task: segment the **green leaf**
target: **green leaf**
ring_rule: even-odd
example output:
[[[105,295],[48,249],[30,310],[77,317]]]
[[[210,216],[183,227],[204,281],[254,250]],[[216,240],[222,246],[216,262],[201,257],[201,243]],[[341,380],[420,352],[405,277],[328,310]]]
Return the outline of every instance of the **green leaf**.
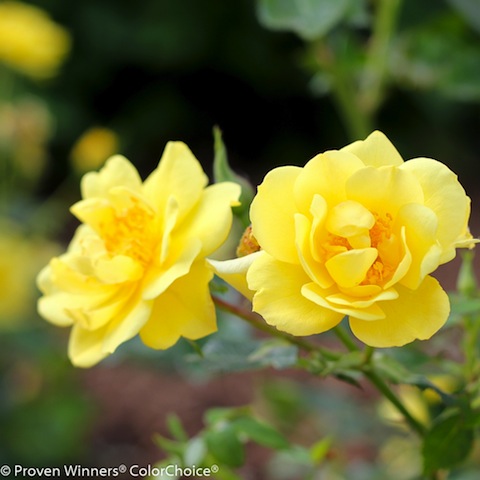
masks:
[[[291,31],[295,33],[305,40],[310,41],[320,38],[326,34],[350,14],[351,0],[259,0],[257,4],[257,14],[260,21],[264,26],[273,30],[278,30]]]
[[[296,364],[298,359],[298,348],[285,340],[279,339],[265,340],[256,351],[249,355],[248,360],[261,366],[271,366],[277,369],[282,369],[290,367]]]
[[[390,56],[396,60],[390,64],[392,76],[401,83],[406,84],[415,89],[421,88],[435,90],[441,93],[447,98],[459,101],[480,101],[480,65],[478,61],[480,53],[480,46],[478,42],[472,42],[471,32],[466,29],[461,19],[453,15],[439,16],[428,22],[422,22],[420,27],[406,31],[395,44],[395,52]]]
[[[448,414],[438,417],[426,436],[424,440],[422,451],[425,473],[428,474],[440,469],[450,469],[464,460],[469,454],[472,448],[474,439],[474,431],[465,422],[465,416],[463,411],[450,411]]]
[[[170,455],[181,456],[183,453],[183,443],[174,441],[159,434],[155,434],[153,439],[156,445],[163,451]]]
[[[376,352],[374,358],[374,364],[375,370],[390,381],[396,384],[409,383],[408,380],[412,375],[409,370],[396,360],[390,356],[386,355]]]
[[[249,412],[249,408],[243,406],[241,407],[219,407],[211,408],[206,411],[204,415],[204,419],[206,424],[211,427],[219,423],[230,422],[235,419],[241,417],[245,415]]]
[[[214,151],[213,174],[215,183],[224,182],[233,182],[239,184],[241,188],[241,194],[239,199],[240,205],[233,208],[233,213],[242,220],[245,229],[250,224],[249,215],[249,209],[255,193],[251,184],[244,178],[233,171],[228,162],[228,158],[226,148],[222,138],[221,130],[216,126],[213,131],[214,137]]]
[[[450,295],[451,303],[452,313],[459,315],[469,315],[476,314],[480,312],[480,298],[469,299],[459,295]]]
[[[232,425],[236,430],[238,432],[245,435],[249,439],[261,445],[275,449],[283,449],[289,447],[289,443],[285,437],[273,427],[250,416],[245,416],[234,421]]]
[[[196,355],[190,359],[195,362],[201,362],[202,367],[218,372],[224,372],[241,371],[259,367],[260,366],[249,360],[249,356],[254,352],[257,346],[257,342],[253,341],[247,341],[244,339],[223,339],[219,337],[214,337],[205,343],[202,350],[203,354],[202,358]]]
[[[360,351],[353,351],[344,354],[337,360],[329,363],[322,373],[323,375],[334,374],[343,374],[352,369],[356,369],[363,364],[365,360],[364,353]]]
[[[182,425],[181,421],[177,415],[173,413],[168,414],[166,419],[167,427],[170,433],[174,438],[176,440],[180,442],[186,442],[189,437]]]
[[[201,436],[198,436],[193,438],[187,443],[184,454],[184,464],[187,466],[198,465],[202,463],[205,458],[207,451],[207,447],[205,441]]]
[[[243,465],[245,458],[244,446],[238,437],[236,430],[230,425],[227,425],[218,430],[207,431],[204,436],[208,449],[213,456],[217,459],[219,463],[223,463],[231,467],[239,467]]]

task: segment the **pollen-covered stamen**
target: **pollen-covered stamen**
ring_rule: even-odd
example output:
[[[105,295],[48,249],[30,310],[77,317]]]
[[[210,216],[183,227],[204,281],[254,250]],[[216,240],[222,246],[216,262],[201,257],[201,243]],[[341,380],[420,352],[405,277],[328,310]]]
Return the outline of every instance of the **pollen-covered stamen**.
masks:
[[[371,229],[369,233],[371,240],[371,245],[376,248],[383,240],[390,238],[391,234],[391,230],[392,216],[387,212],[384,217],[380,217],[377,213],[373,213],[375,219],[375,223]]]
[[[387,212],[383,217],[374,212],[375,222],[374,226],[371,228],[369,233],[371,241],[371,246],[378,249],[379,245],[384,241],[390,239],[392,234],[391,231],[392,216]],[[365,279],[362,283],[362,285],[379,285],[383,284],[391,278],[395,270],[392,266],[388,265],[380,256],[377,259],[368,271]]]
[[[129,206],[115,212],[115,217],[113,222],[109,222],[100,226],[102,236],[106,250],[113,255],[123,255],[128,256],[136,260],[145,267],[151,260],[156,244],[154,213],[148,206],[141,202],[136,197],[131,197]]]
[[[374,248],[377,253],[377,258],[373,260],[370,267],[365,272],[365,276],[359,285],[382,285],[392,278],[395,268],[385,261],[381,254],[383,242],[390,241],[392,234],[391,228],[393,219],[390,213],[380,215],[375,212],[369,212],[362,206],[353,202],[347,201],[333,208],[327,222],[327,234],[324,241],[321,245],[322,256],[326,264],[335,256],[353,250],[366,251]],[[335,264],[330,262],[328,267],[333,273],[333,267],[339,263],[335,260]],[[351,261],[359,257],[350,256]]]

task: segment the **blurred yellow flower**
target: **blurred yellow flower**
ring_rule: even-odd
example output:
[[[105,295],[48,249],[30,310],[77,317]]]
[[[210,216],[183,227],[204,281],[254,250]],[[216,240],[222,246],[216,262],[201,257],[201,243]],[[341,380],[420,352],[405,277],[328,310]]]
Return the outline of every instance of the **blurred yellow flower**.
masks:
[[[2,219],[0,223],[0,329],[15,329],[25,321],[33,313],[32,308],[37,294],[35,290],[35,277],[41,265],[57,252],[56,246],[49,242],[29,238],[23,234],[18,226]]]
[[[45,78],[54,75],[68,53],[70,48],[70,36],[65,29],[51,20],[46,12],[35,6],[13,1],[0,2],[0,61],[21,72],[35,78]]]
[[[450,374],[439,374],[435,375],[430,375],[428,378],[431,382],[443,392],[449,394],[453,393],[459,389],[461,385],[459,378],[454,376]],[[441,396],[434,390],[429,388],[422,391],[422,393],[426,401],[429,405],[433,405],[437,404],[441,402]]]
[[[352,332],[365,344],[376,347],[400,346],[418,339],[428,339],[445,323],[449,313],[449,300],[441,285],[430,275],[439,265],[454,259],[457,247],[473,247],[474,243],[467,226],[470,213],[470,200],[454,174],[444,165],[432,159],[418,158],[405,162],[384,134],[376,131],[364,141],[356,142],[338,151],[330,151],[317,155],[303,167],[288,166],[277,168],[268,173],[260,187],[250,209],[253,233],[262,250],[253,260],[247,271],[248,288],[254,292],[253,309],[264,317],[266,322],[294,335],[308,335],[323,332],[335,326],[348,314]],[[244,259],[240,263],[244,267],[249,263]],[[216,265],[217,272],[221,272],[222,266]],[[229,265],[229,276],[234,269]]]
[[[119,139],[115,132],[107,128],[101,127],[93,127],[84,132],[73,146],[70,157],[73,168],[78,172],[83,173],[87,171],[99,168],[111,156],[118,153],[119,143]]]
[[[66,253],[52,260],[38,275],[38,285],[44,295],[38,302],[39,313],[47,320],[60,326],[73,325],[69,345],[69,356],[75,365],[85,367],[95,364],[111,353],[122,343],[139,334],[144,343],[153,348],[169,348],[181,337],[196,339],[216,331],[215,309],[207,285],[213,275],[204,258],[217,249],[227,237],[232,221],[231,205],[236,203],[241,192],[238,185],[228,182],[207,186],[208,180],[200,165],[186,145],[180,142],[169,142],[158,166],[143,183],[133,165],[122,156],[111,157],[99,172],[90,172],[83,177],[81,186],[83,199],[74,205],[71,211],[81,222]]]

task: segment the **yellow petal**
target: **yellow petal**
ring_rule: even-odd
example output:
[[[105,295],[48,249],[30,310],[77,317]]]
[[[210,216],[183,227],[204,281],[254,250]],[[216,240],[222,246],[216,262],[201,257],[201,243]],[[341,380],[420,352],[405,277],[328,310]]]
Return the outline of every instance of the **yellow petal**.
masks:
[[[302,170],[298,167],[289,166],[276,168],[268,173],[262,183],[258,188],[258,192],[253,200],[250,211],[253,233],[262,249],[279,260],[291,263],[297,263],[298,259],[295,246],[295,234],[294,215],[297,211],[295,204],[292,200],[295,181]]]
[[[70,336],[68,352],[71,360],[74,365],[81,367],[91,367],[116,350],[119,345],[132,338],[137,334],[148,319],[151,312],[151,303],[139,301],[133,297],[127,311],[102,327],[95,330],[88,330],[84,328],[79,324],[74,325]]]
[[[109,192],[113,187],[122,186],[130,189],[134,191],[139,192],[141,188],[141,179],[135,167],[124,157],[120,155],[115,155],[107,160],[103,168],[98,172],[90,172],[83,176],[81,183],[82,198],[86,199],[91,198],[107,198]]]
[[[69,302],[65,308],[66,313],[73,319],[75,323],[80,325],[83,329],[91,331],[104,327],[107,323],[118,317],[122,312],[128,302],[129,297],[127,291],[121,291],[122,295],[113,296],[100,304],[90,306],[85,301],[81,302],[82,298],[77,296],[77,302]]]
[[[265,253],[260,251],[245,256],[229,260],[219,261],[211,259],[206,259],[213,269],[214,273],[247,298],[251,300],[254,292],[248,288],[246,277],[247,272],[252,263],[259,255],[263,255]]]
[[[411,173],[417,178],[424,192],[424,204],[434,212],[438,219],[438,225],[437,238],[445,251],[442,256],[441,263],[451,260],[455,256],[454,244],[458,237],[462,236],[466,230],[470,211],[470,200],[454,173],[442,163],[428,158],[418,158],[407,161],[401,168]]]
[[[91,331],[83,329],[80,325],[77,324],[73,326],[69,341],[68,352],[69,357],[73,365],[84,368],[88,368],[96,364],[109,355],[109,352],[105,351],[102,344],[106,329],[106,327],[97,330]]]
[[[404,226],[406,243],[412,259],[408,270],[401,280],[402,285],[412,289],[418,288],[418,286],[428,274],[432,272],[439,266],[441,253],[441,249],[437,243],[438,220],[434,212],[429,208],[423,205],[411,203],[402,207],[398,213],[394,222]]]
[[[310,280],[301,267],[284,262],[279,262],[266,253],[257,257],[251,266],[247,274],[249,288],[256,291],[253,301],[253,310],[261,314],[267,323],[294,335],[309,335],[326,331],[332,328],[340,322],[343,315],[323,308],[310,301],[301,294],[302,286]]]
[[[122,255],[118,255],[111,258],[105,256],[94,262],[94,268],[95,276],[102,282],[108,284],[116,284],[131,281],[136,281],[140,279],[143,273],[143,268],[141,264],[130,257]]]
[[[38,300],[38,309],[41,316],[52,323],[61,326],[71,325],[75,317],[71,312],[78,309],[92,311],[106,303],[117,290],[109,286],[105,287],[94,278],[84,276],[69,268],[63,260],[67,260],[68,256],[64,255],[62,260],[55,258],[39,273],[37,283],[44,296]]]
[[[355,302],[344,302],[347,304],[330,302],[328,298],[333,295],[333,300],[338,300],[338,298],[332,290],[325,290],[313,283],[309,283],[302,287],[302,295],[318,305],[339,315],[342,317],[345,315],[355,315],[367,321],[380,319],[384,317],[385,315],[381,308],[376,303],[366,304],[362,304],[362,300],[358,300],[359,304]]]
[[[175,282],[165,293],[155,300],[152,314],[149,320],[141,330],[140,335],[142,340],[147,346],[158,349],[165,349],[174,345],[181,336],[194,340],[210,334],[217,330],[216,323],[215,309],[210,294],[208,284],[213,275],[204,262],[196,262],[192,267],[189,273]]]
[[[325,223],[328,211],[328,206],[326,201],[320,194],[314,194],[310,208],[310,213],[313,218],[312,225],[310,231],[310,251],[314,260],[318,262],[323,262],[323,252],[321,246],[326,242],[327,232],[325,228]]]
[[[100,226],[103,224],[109,224],[115,221],[115,212],[107,198],[89,198],[80,201],[71,206],[70,211],[79,220],[85,224],[89,225],[93,230],[99,233],[101,230]]]
[[[296,244],[299,258],[301,265],[312,281],[317,283],[324,288],[330,287],[335,282],[329,274],[323,262],[316,261],[312,254],[311,249],[310,234],[312,227],[309,220],[302,214],[295,214],[296,238]]]
[[[375,218],[370,211],[360,204],[350,200],[348,200],[336,205],[330,210],[327,218],[326,225],[327,230],[332,234],[347,238],[350,237],[365,234],[365,232],[372,228],[375,223]]]
[[[226,240],[232,224],[232,213],[231,206],[237,202],[241,192],[241,188],[238,184],[230,182],[225,182],[212,185],[205,189],[199,202],[195,209],[185,219],[176,235],[197,238],[202,242],[201,256],[207,256],[213,252]]]
[[[392,277],[384,286],[385,290],[389,288],[402,280],[410,269],[412,262],[412,255],[408,247],[406,239],[406,229],[403,225],[400,230],[400,235],[401,241],[397,251],[395,248],[389,248],[389,244],[385,245],[386,241],[379,246],[379,256],[390,265],[397,265]]]
[[[40,297],[37,304],[38,311],[41,317],[50,322],[58,326],[69,326],[73,324],[73,320],[65,308],[65,305],[71,304],[70,300],[72,295],[61,293],[56,293]]]
[[[301,171],[297,181],[295,182],[294,197],[299,212],[306,215],[309,213],[312,201],[315,194],[321,195],[331,207],[345,200],[345,184],[348,178],[356,171],[364,167],[363,163],[356,157],[347,152],[329,151],[318,155],[309,161]],[[288,198],[286,192],[284,198]]]
[[[172,233],[177,224],[178,219],[179,215],[179,205],[174,196],[170,196],[166,202],[164,214],[163,219],[163,226],[162,239],[160,251],[160,264],[164,264],[167,258],[170,253],[170,249],[172,241]]]
[[[169,258],[169,262],[164,264],[150,266],[145,275],[143,283],[144,286],[143,293],[143,299],[154,299],[164,292],[176,279],[188,273],[194,260],[196,259],[201,248],[200,240],[192,238],[189,244],[183,245],[181,249],[177,248],[174,253]]]
[[[397,285],[399,296],[397,300],[381,302],[381,307],[385,313],[385,318],[376,321],[368,322],[350,316],[350,324],[352,331],[361,341],[370,346],[377,347],[387,347],[402,346],[411,342],[416,339],[425,340],[429,338],[439,330],[447,320],[450,309],[448,297],[439,284],[433,277],[427,276],[418,289],[413,290]]]
[[[364,280],[369,269],[378,257],[378,251],[374,248],[365,248],[346,251],[335,255],[326,262],[325,267],[334,281],[341,287],[350,288],[360,284]]]
[[[371,295],[366,295],[362,297],[358,296],[353,296],[343,293],[339,293],[327,296],[326,299],[329,303],[340,305],[350,306],[361,309],[369,307],[377,301],[392,300],[398,298],[398,292],[394,289],[382,290],[380,287],[373,285],[366,285],[364,286],[355,287],[358,288],[367,287],[367,291],[370,289],[375,291],[375,293]],[[373,288],[377,287],[377,289]]]
[[[360,158],[365,165],[376,167],[387,165],[391,165],[398,166],[403,164],[403,160],[397,150],[384,134],[379,131],[374,131],[364,140],[357,141],[341,149],[340,152],[348,152],[353,154]]]
[[[371,212],[374,212],[380,215],[387,213],[394,217],[401,206],[408,203],[423,203],[424,198],[422,189],[416,177],[408,172],[395,167],[386,166],[377,169],[372,167],[366,167],[353,174],[348,180],[346,187],[348,198],[361,204]]]
[[[181,220],[200,199],[203,189],[207,185],[208,180],[200,164],[191,151],[188,146],[181,142],[168,142],[157,168],[144,182],[144,190],[145,194],[159,212],[163,212],[170,196],[173,196],[179,205],[179,220]]]

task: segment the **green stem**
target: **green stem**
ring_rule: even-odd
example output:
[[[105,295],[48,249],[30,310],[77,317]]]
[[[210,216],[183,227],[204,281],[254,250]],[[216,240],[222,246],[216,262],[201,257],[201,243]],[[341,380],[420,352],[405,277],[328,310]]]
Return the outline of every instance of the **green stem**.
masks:
[[[214,302],[217,307],[246,321],[255,328],[272,336],[283,339],[291,343],[308,352],[318,352],[327,359],[332,360],[338,360],[341,356],[329,350],[318,346],[299,338],[278,330],[261,321],[261,317],[250,310],[246,310],[236,305],[230,303],[216,296],[212,296]],[[365,349],[366,357],[366,363],[360,368],[364,374],[383,396],[389,400],[402,414],[413,430],[417,432],[420,436],[424,436],[426,432],[425,427],[416,420],[398,397],[382,378],[376,373],[370,360],[373,354],[373,349]],[[344,329],[340,326],[336,326],[334,331],[343,344],[347,347],[349,351],[358,351],[359,348]]]
[[[373,129],[375,122],[375,116],[383,100],[388,76],[388,63],[391,43],[402,0],[377,0],[377,7],[373,23],[372,32],[364,64],[359,79],[352,72],[350,68],[346,67],[349,63],[348,58],[342,58],[342,50],[330,48],[323,39],[313,45],[316,60],[321,70],[327,72],[332,78],[331,86],[333,98],[340,116],[351,140],[364,139]]]
[[[415,419],[397,395],[381,377],[375,371],[372,362],[370,361],[364,364],[361,369],[364,374],[380,393],[391,402],[404,417],[412,429],[418,433],[422,438],[425,435],[426,431],[425,427]],[[359,347],[354,342],[348,334],[341,326],[337,326],[333,330],[342,343],[347,347],[349,351],[358,351]],[[367,357],[371,360],[373,352],[373,348],[371,351],[367,351]]]
[[[279,330],[266,324],[258,314],[250,310],[246,310],[236,305],[230,303],[216,296],[212,296],[212,298],[217,307],[246,321],[255,328],[272,336],[288,341],[288,342],[297,346],[301,349],[308,352],[318,352],[327,359],[332,360],[338,360],[340,355],[329,350]]]
[[[424,437],[426,433],[426,428],[414,418],[399,398],[388,385],[373,369],[371,365],[363,368],[363,372],[365,375],[381,394],[391,402],[404,417],[412,429],[420,435],[420,437]]]
[[[352,85],[348,85],[350,84],[339,67],[334,73],[334,79],[333,94],[339,113],[342,118],[350,140],[354,141],[366,138],[371,131],[373,123],[371,117],[358,108],[358,100]]]
[[[345,330],[341,325],[337,325],[333,330],[334,332],[341,341],[347,348],[350,351],[356,351],[360,350],[359,348],[348,333]]]
[[[348,136],[352,141],[365,138],[371,131],[371,119],[367,116],[359,109],[355,83],[349,72],[345,72],[345,70],[341,60],[336,52],[326,44],[324,40],[320,40],[312,45],[315,58],[320,70],[324,71],[331,76],[332,80],[331,84],[333,99],[336,105],[337,110],[347,131]]]
[[[366,116],[373,118],[383,99],[388,72],[388,62],[391,42],[401,4],[401,0],[378,0],[377,10],[374,19],[373,28],[362,77],[359,87],[358,102],[359,106]]]

